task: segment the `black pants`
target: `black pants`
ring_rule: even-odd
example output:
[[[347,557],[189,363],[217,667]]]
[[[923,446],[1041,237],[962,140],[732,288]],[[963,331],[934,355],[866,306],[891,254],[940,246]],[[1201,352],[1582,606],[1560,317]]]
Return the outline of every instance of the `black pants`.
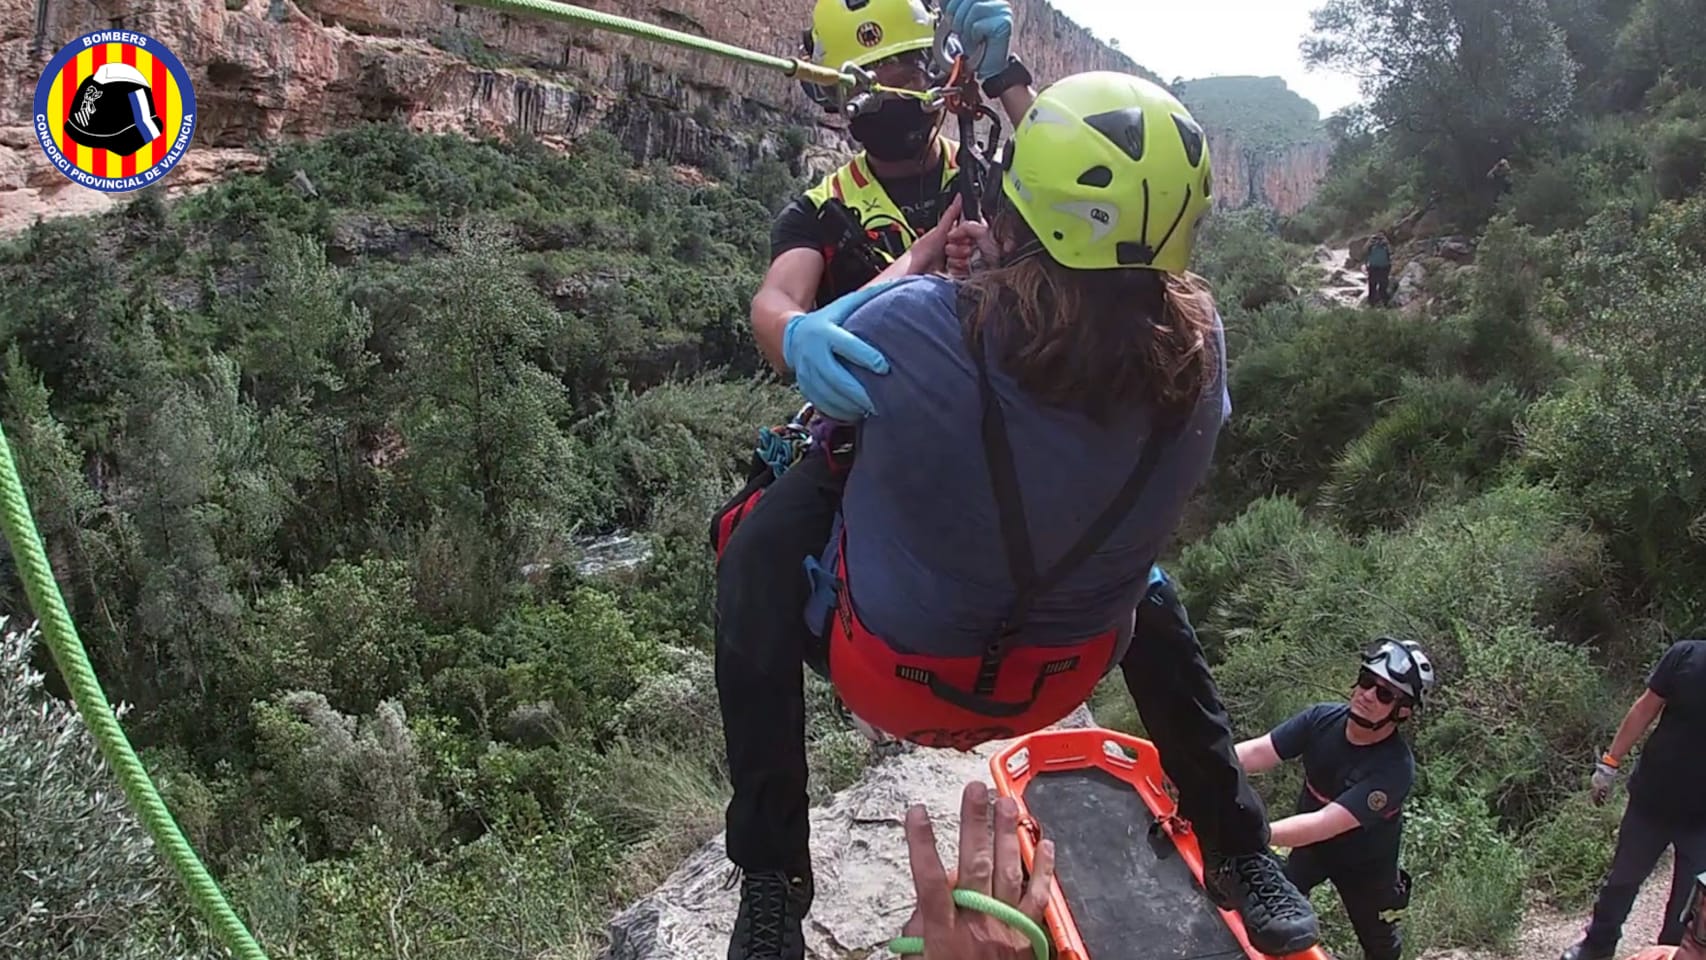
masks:
[[[1680,945],[1683,930],[1680,918],[1691,891],[1693,878],[1706,868],[1706,823],[1670,823],[1642,813],[1632,801],[1621,822],[1611,868],[1597,898],[1585,937],[1591,947],[1608,952],[1615,948],[1621,936],[1621,929],[1642,884],[1649,875],[1666,847],[1674,847],[1674,868],[1668,903],[1656,943],[1663,945]]]
[[[1388,299],[1387,289],[1391,270],[1391,266],[1371,266],[1367,268],[1368,292],[1368,301],[1371,305],[1384,304]]]
[[[1287,860],[1286,875],[1305,897],[1324,881],[1332,883],[1345,909],[1366,960],[1398,960],[1402,952],[1402,935],[1398,918],[1408,904],[1407,878],[1401,874],[1396,864],[1352,870],[1335,868],[1310,847],[1294,849]]]
[[[822,657],[821,642],[807,627],[803,612],[810,591],[802,559],[823,552],[843,490],[820,456],[809,456],[775,481],[728,541],[717,570],[716,627],[716,674],[733,794],[726,812],[727,853],[746,872],[801,868],[809,862],[809,802],[807,797],[802,663]],[[1230,728],[1193,629],[1169,587],[1155,592],[1138,613],[1137,632],[1122,667],[1145,724],[1164,759],[1164,768],[1180,792],[1181,814],[1190,817],[1203,845],[1229,856],[1266,848],[1266,811],[1237,762]]]

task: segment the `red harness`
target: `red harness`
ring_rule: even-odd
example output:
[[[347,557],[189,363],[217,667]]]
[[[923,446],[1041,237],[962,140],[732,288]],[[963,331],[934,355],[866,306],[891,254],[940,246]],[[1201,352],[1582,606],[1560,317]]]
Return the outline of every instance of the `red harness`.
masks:
[[[1086,700],[1114,662],[1121,632],[1118,625],[1067,646],[1026,646],[1018,640],[1033,603],[1093,554],[1135,506],[1173,430],[1153,432],[1126,483],[1080,539],[1045,572],[1037,573],[1004,416],[990,381],[984,350],[967,335],[967,346],[978,367],[985,455],[997,503],[1004,549],[1017,596],[1001,628],[979,656],[938,657],[901,654],[860,622],[853,599],[842,528],[836,565],[836,612],[828,625],[829,677],[849,710],[881,731],[924,745],[970,749],[989,740],[1014,738],[1057,722]]]

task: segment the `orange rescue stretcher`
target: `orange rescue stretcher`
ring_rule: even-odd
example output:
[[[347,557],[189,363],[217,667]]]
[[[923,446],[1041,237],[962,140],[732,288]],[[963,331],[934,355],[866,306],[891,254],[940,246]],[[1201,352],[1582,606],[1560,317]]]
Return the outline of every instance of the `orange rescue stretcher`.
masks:
[[[1045,837],[1053,840],[1056,853],[1056,882],[1044,916],[1059,960],[1278,960],[1251,947],[1237,912],[1218,909],[1201,888],[1202,858],[1190,824],[1178,815],[1153,743],[1105,728],[1044,730],[1017,739],[989,759],[997,793],[1015,798],[1020,808],[1020,845],[1027,871],[1033,863],[1037,844]],[[1327,952],[1318,946],[1287,956],[1293,960],[1332,960]]]

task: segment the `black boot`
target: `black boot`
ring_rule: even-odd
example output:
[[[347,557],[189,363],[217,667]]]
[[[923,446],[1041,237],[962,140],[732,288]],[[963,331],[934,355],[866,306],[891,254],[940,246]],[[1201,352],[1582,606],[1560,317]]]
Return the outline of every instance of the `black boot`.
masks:
[[[1251,945],[1264,954],[1277,957],[1308,949],[1319,941],[1318,921],[1311,904],[1285,875],[1282,865],[1271,853],[1265,851],[1225,859],[1205,851],[1204,888],[1219,908],[1239,913]]]
[[[800,871],[770,871],[741,875],[741,900],[727,955],[728,960],[804,960],[805,948],[802,925],[814,897],[814,884],[810,867]]]

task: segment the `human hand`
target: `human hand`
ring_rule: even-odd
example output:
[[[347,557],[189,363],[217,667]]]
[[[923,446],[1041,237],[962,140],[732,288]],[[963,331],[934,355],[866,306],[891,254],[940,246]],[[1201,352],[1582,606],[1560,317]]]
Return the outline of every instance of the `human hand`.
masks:
[[[1608,799],[1619,773],[1618,768],[1601,761],[1596,763],[1594,772],[1591,778],[1590,798],[1595,806],[1603,805]]]
[[[1011,6],[1008,0],[948,0],[944,12],[961,42],[968,57],[977,56],[978,60],[974,65],[976,80],[983,81],[1003,70],[1008,65],[1013,21]]]
[[[961,221],[950,230],[946,244],[945,254],[947,269],[950,275],[962,279],[970,276],[973,269],[982,263],[996,263],[999,259],[999,251],[985,223],[978,221]]]
[[[917,238],[908,249],[907,254],[909,258],[908,273],[916,275],[945,272],[949,265],[947,249],[953,230],[960,224],[963,196],[957,192],[948,207],[943,212],[933,228]]]
[[[887,374],[889,362],[875,347],[842,328],[842,324],[860,307],[887,289],[890,282],[871,285],[842,297],[817,310],[796,315],[787,322],[783,336],[783,357],[788,367],[793,371],[802,392],[818,411],[833,419],[851,423],[875,412],[868,394],[843,361],[859,366],[878,374]]]
[[[1039,843],[1029,884],[1025,884],[1018,835],[1017,802],[1005,796],[995,802],[994,831],[991,837],[989,793],[985,784],[973,780],[962,792],[958,867],[951,873],[945,870],[938,855],[929,812],[921,805],[914,805],[906,815],[906,835],[917,900],[915,912],[902,931],[906,936],[922,936],[925,960],[1018,960],[1035,957],[1035,949],[1024,933],[991,914],[959,907],[952,898],[955,888],[982,893],[1011,906],[1040,925],[1053,882],[1054,852],[1052,840]]]

